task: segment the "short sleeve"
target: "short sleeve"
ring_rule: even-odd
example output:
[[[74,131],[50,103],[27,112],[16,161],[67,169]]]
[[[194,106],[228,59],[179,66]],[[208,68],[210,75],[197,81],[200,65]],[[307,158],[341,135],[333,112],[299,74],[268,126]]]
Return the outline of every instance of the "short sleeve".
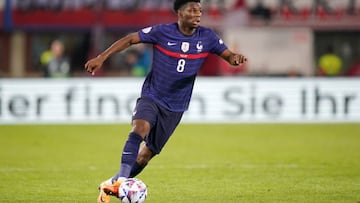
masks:
[[[218,54],[216,55],[221,55],[227,48],[227,46],[225,45],[223,41],[216,33],[212,31],[211,34],[212,35],[211,38],[212,43],[211,43],[213,46],[211,50],[211,53]]]
[[[148,27],[141,29],[143,30],[138,31],[138,33],[142,42],[145,43],[151,43],[153,44],[157,42],[157,38],[160,28],[161,27],[157,25],[157,26]]]

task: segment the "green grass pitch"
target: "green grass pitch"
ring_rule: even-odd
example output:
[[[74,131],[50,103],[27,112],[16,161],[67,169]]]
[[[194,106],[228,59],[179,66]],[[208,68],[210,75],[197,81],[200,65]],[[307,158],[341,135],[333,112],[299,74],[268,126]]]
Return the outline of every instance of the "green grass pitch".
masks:
[[[160,155],[154,158],[139,177],[148,185],[148,203],[182,203],[195,202],[200,203],[251,203],[268,202],[330,203],[360,203],[360,123],[350,124],[212,124],[207,125],[195,124],[181,124]],[[116,173],[119,167],[120,155],[125,140],[130,129],[129,125],[17,125],[12,126],[0,126],[0,203],[27,202],[87,202],[96,202],[98,184]],[[114,198],[111,202],[120,202]]]

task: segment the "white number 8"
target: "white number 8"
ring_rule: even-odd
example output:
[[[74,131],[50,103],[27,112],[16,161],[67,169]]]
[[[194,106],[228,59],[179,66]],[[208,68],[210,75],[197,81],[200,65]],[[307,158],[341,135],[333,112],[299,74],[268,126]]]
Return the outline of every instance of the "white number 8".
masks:
[[[181,73],[182,72],[184,72],[186,62],[185,59],[181,59],[178,61],[177,70],[177,71]]]

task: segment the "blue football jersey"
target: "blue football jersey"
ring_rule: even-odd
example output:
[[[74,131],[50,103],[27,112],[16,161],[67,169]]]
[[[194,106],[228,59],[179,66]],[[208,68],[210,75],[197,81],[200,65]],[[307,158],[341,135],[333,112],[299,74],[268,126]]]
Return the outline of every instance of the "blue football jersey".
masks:
[[[214,53],[220,55],[227,47],[215,32],[210,29],[200,26],[196,30],[191,36],[187,36],[181,33],[176,22],[171,24],[162,24],[142,29],[138,33],[142,42],[153,44],[153,60],[151,69],[146,78],[143,85],[141,95],[143,97],[149,97],[162,106],[171,111],[178,112],[187,111],[192,93],[195,79],[198,72],[207,57],[210,53]]]

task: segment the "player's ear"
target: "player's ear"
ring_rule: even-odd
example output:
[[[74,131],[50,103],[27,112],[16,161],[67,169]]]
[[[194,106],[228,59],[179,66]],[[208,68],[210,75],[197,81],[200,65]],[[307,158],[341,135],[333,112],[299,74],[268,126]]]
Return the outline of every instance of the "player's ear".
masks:
[[[185,16],[184,13],[184,9],[185,11],[184,6],[181,7],[177,10],[178,16],[179,17],[183,18]]]
[[[180,8],[179,10],[178,8],[177,13],[178,17],[183,17],[183,15]]]

